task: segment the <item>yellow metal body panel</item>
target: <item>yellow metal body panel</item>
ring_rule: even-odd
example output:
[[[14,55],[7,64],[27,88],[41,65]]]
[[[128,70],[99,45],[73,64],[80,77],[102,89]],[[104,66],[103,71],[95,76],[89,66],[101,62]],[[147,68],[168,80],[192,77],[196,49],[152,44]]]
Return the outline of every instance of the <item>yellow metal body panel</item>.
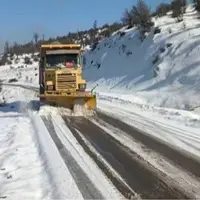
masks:
[[[62,90],[63,91],[74,91],[78,90],[78,85],[80,84],[84,84],[87,82],[83,79],[82,78],[82,70],[80,67],[75,69],[73,68],[55,69],[45,69],[45,80],[46,85],[55,85],[56,91]],[[66,80],[70,81],[70,83],[64,82],[62,81]]]

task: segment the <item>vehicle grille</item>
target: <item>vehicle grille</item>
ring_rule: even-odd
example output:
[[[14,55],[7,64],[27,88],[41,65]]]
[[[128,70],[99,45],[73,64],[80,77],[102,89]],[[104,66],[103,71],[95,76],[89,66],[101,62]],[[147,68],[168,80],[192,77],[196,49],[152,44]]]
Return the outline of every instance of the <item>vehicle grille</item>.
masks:
[[[76,87],[76,75],[71,73],[64,73],[60,74],[57,74],[57,90],[66,90],[75,89]]]

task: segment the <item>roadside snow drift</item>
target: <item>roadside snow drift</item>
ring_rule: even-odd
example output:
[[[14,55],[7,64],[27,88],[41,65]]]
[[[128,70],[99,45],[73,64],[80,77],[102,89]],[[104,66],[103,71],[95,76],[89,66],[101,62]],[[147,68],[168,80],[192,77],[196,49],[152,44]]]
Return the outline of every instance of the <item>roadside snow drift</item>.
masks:
[[[23,89],[9,88],[4,87],[1,93],[5,98],[7,102],[6,106],[0,107],[0,116],[1,120],[0,127],[0,192],[0,198],[13,199],[23,199],[27,198],[32,199],[41,199],[52,198],[53,192],[45,167],[45,160],[42,160],[42,155],[39,154],[38,149],[38,145],[33,126],[30,119],[27,115],[27,110],[28,102],[25,100],[27,96],[34,98],[34,92],[30,93],[28,92],[23,95]]]
[[[103,40],[97,45],[95,49],[86,51],[85,55],[84,76],[91,88],[98,84],[96,91],[107,96],[117,96],[122,99],[126,98],[130,101],[136,101],[141,104],[150,104],[156,106],[161,106],[174,108],[191,110],[199,106],[200,92],[199,94],[200,79],[199,75],[200,71],[200,22],[194,10],[189,6],[186,11],[183,22],[177,23],[175,19],[171,18],[170,14],[160,18],[154,19],[155,25],[161,29],[160,33],[155,34],[154,29],[149,33],[143,43],[140,38],[140,34],[136,28],[128,29],[124,28],[114,34],[109,38]]]
[[[11,199],[82,199],[82,196],[75,182],[62,159],[42,120],[38,114],[32,110],[31,101],[37,101],[36,93],[33,91],[24,89],[19,87],[9,86],[3,86],[0,95],[4,97],[6,101],[6,105],[0,105],[0,116],[1,120],[0,127],[0,198]]]

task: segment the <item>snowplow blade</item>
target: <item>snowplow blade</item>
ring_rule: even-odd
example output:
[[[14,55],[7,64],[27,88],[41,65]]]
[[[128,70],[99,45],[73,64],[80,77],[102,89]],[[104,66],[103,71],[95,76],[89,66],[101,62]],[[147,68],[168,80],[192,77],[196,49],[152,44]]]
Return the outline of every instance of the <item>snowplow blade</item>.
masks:
[[[96,95],[84,93],[80,94],[63,95],[51,94],[47,94],[39,95],[40,99],[40,103],[43,105],[49,105],[58,107],[62,107],[67,108],[73,110],[75,105],[79,104],[80,105],[84,106],[89,110],[95,110],[96,108]]]

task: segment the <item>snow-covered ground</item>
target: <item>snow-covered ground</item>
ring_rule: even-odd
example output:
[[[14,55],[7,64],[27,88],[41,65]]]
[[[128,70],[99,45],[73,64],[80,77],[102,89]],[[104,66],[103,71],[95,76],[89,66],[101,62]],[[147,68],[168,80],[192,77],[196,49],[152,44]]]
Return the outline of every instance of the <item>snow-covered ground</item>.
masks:
[[[45,161],[42,156],[38,151],[38,144],[34,129],[29,116],[27,112],[27,96],[34,98],[34,93],[25,92],[21,89],[15,89],[4,87],[2,93],[7,101],[7,105],[3,107],[0,107],[0,116],[1,120],[0,127],[0,191],[0,198],[5,197],[8,199],[23,199],[27,198],[32,199],[47,199],[52,198],[53,192],[54,191],[51,184],[46,170],[46,166]]]
[[[11,60],[12,64],[8,64],[4,66],[0,66],[0,80],[4,81],[4,83],[8,83],[10,79],[17,79],[17,82],[13,82],[12,84],[23,84],[39,87],[39,81],[38,77],[39,73],[38,68],[39,67],[38,62],[34,62],[33,59],[31,59],[31,55],[29,54],[25,54],[21,56],[18,56],[18,61],[16,56],[13,57],[13,60]],[[29,57],[30,58],[32,62],[32,64],[25,64],[24,59],[25,57]]]
[[[101,94],[107,92],[111,97],[114,92],[120,99],[127,98],[131,101],[139,99],[139,103],[162,107],[184,109],[188,110],[200,105],[199,99],[200,99],[199,87],[200,59],[199,55],[200,49],[200,33],[200,22],[190,5],[184,16],[184,21],[179,23],[169,15],[160,18],[154,19],[155,25],[161,29],[161,33],[154,34],[154,29],[141,43],[139,31],[134,28],[127,30],[124,28],[120,31],[126,34],[121,36],[115,32],[110,38],[105,39],[99,43],[94,51],[90,50],[85,52],[85,58],[84,75],[91,89],[95,84],[99,84],[95,90]],[[156,58],[158,59],[156,63]]]
[[[198,106],[200,106],[200,92],[199,87],[200,59],[199,55],[200,49],[200,22],[194,10],[189,6],[182,22],[178,23],[168,15],[160,18],[154,19],[156,25],[161,29],[161,33],[155,34],[153,30],[142,43],[139,37],[139,32],[134,28],[127,30],[124,28],[120,30],[126,34],[121,36],[117,33],[99,43],[93,52],[88,48],[85,54],[84,77],[88,83],[88,87],[92,88],[98,84],[96,89],[97,95],[97,107],[102,110],[147,133],[159,138],[170,144],[183,149],[198,156],[200,155],[200,116],[198,110]],[[67,176],[71,184],[61,184],[62,192],[65,187],[64,192],[61,196],[66,197],[70,188],[74,188],[70,194],[70,198],[82,198],[69,172],[64,169],[64,163],[58,158],[59,166],[54,166],[48,152],[54,152],[57,156],[55,144],[47,145],[44,141],[47,137],[48,133],[45,127],[41,128],[38,124],[42,125],[41,119],[39,119],[37,113],[31,113],[27,112],[27,100],[37,99],[33,92],[18,88],[14,88],[4,86],[3,90],[0,94],[9,100],[6,107],[0,107],[0,115],[1,119],[0,128],[0,173],[1,179],[0,184],[1,188],[0,195],[12,198],[33,197],[36,193],[39,199],[43,197],[49,198],[53,197],[57,191],[52,184],[51,177],[58,177],[53,181],[53,185],[59,182],[65,183],[65,179]],[[0,66],[0,79],[7,83],[11,79],[15,78],[19,81],[13,84],[31,85],[38,88],[38,63],[34,61],[32,65],[24,65],[24,56],[20,58],[19,62],[4,66]],[[63,125],[58,117],[53,121],[60,136],[67,145],[69,149],[76,157],[77,162],[82,163],[81,158],[76,156],[77,155],[83,154],[71,135],[64,135]],[[95,182],[109,184],[95,176],[90,178]],[[60,166],[60,170],[65,170],[64,174],[61,178],[55,168]],[[39,146],[50,149],[44,153],[40,150]],[[51,174],[48,174],[47,165],[52,167]],[[88,166],[84,166],[85,173],[91,170]],[[100,190],[103,191],[105,186],[100,185]],[[45,134],[37,135],[40,131],[47,133]],[[71,140],[75,148],[69,146]],[[154,60],[158,58],[157,62]]]

